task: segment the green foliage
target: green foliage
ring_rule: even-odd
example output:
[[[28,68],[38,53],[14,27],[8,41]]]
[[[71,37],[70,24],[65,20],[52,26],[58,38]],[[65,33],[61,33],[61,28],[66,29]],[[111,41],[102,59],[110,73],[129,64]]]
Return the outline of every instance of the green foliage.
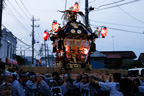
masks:
[[[142,63],[140,61],[136,60],[134,60],[134,61],[128,64],[128,68],[133,68],[137,67],[138,68],[143,67]]]

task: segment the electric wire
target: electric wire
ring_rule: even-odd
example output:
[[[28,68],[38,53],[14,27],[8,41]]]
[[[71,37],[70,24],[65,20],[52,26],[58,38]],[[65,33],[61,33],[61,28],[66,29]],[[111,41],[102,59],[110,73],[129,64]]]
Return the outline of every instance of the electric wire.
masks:
[[[23,13],[24,13],[28,20],[30,20],[30,18],[21,7],[17,1],[18,0],[15,0],[16,3]]]
[[[21,19],[27,23],[29,24],[27,25],[31,24],[25,20],[25,19],[16,9],[11,3],[9,0],[9,3],[12,7],[19,15]],[[9,10],[11,10],[10,7]],[[13,14],[14,14],[14,13],[13,12]],[[15,14],[15,16],[16,16],[16,15]],[[26,28],[27,28],[27,27],[26,26]]]
[[[24,40],[30,37],[31,34],[26,35],[25,37],[21,38],[24,39]]]
[[[128,15],[135,20],[140,22],[143,23],[144,23],[144,21],[142,21],[133,16],[127,12],[119,6],[118,6],[120,10],[121,10]],[[112,1],[116,2],[114,0]]]
[[[39,34],[39,32],[37,32],[39,36],[40,38],[41,36]],[[38,39],[39,39],[39,38],[38,37]]]
[[[31,18],[32,15],[31,14],[26,7],[22,0],[20,0],[25,9]]]
[[[35,15],[37,17],[38,17],[34,10],[33,10],[27,0],[25,0],[27,4],[31,10]],[[42,38],[39,34],[39,32],[36,32],[39,36],[42,41],[43,39]],[[42,31],[42,28],[41,27],[43,26],[40,26],[40,30]],[[39,23],[42,25],[41,22]],[[37,21],[36,24],[38,24]]]
[[[42,40],[43,42],[42,33],[41,36],[39,32],[42,32],[42,29],[38,29],[41,30],[37,32],[37,33],[40,38],[40,40]]]
[[[119,0],[121,1],[113,2],[108,4],[102,5],[96,8],[97,9],[101,8],[102,7],[112,5],[118,3],[125,1],[126,0]]]
[[[119,42],[118,44],[114,44],[115,45],[113,46],[118,46],[123,48],[124,47],[130,49],[142,50],[144,49],[139,48],[126,46],[122,45],[119,45]],[[108,42],[106,41],[102,41],[102,40],[99,42],[104,42],[104,44],[111,45],[113,45],[113,44]],[[96,40],[96,42],[97,42],[97,41]]]
[[[26,0],[25,0],[27,4],[31,10],[35,15],[37,17],[38,17],[36,13],[31,7],[28,1]],[[41,26],[43,26],[40,20],[40,26],[41,24],[40,29],[42,32],[42,28],[45,29]],[[43,38],[41,37],[40,35],[41,39]],[[36,23],[38,24],[37,21]]]
[[[105,2],[107,0],[101,0],[101,1],[96,3],[91,6],[94,6],[100,4],[101,2]]]
[[[25,0],[27,4],[33,13],[34,13],[37,18],[38,18],[37,14],[36,13],[31,7],[27,0]],[[24,6],[25,6],[24,3],[22,2]],[[27,12],[31,15],[29,12],[29,11]],[[38,24],[37,21],[36,23]],[[42,25],[41,22],[40,24]],[[25,7],[25,8],[26,8],[27,7]],[[40,28],[41,30],[41,27]]]
[[[19,15],[21,19],[22,19],[29,24],[31,24],[29,22],[25,20],[25,19],[19,12],[13,5],[9,0],[9,3],[12,7]]]
[[[124,5],[132,3],[139,1],[141,0],[132,0],[134,1],[130,1],[122,4],[110,6],[111,7],[107,7],[99,9],[95,7],[96,10],[94,10],[91,12],[98,11],[99,11],[112,8]]]
[[[14,36],[14,37],[22,43],[26,45],[27,46],[32,46],[24,42],[20,39],[18,37]],[[5,26],[5,25],[2,24],[3,28],[4,27],[10,32]]]
[[[95,1],[97,0],[93,0],[88,3],[96,2]]]
[[[127,25],[123,24],[112,23],[100,21],[92,20],[89,21],[95,22],[107,24],[116,25],[129,27],[130,27],[143,28],[144,28],[144,27],[140,26]]]
[[[139,34],[144,34],[144,32],[142,33],[143,32],[139,32],[127,30],[117,28],[107,27],[109,29],[121,31],[126,32]],[[92,26],[102,27],[102,26],[90,24]]]
[[[7,7],[9,10],[10,11],[5,10],[5,13],[6,11],[11,18],[14,17],[12,18],[16,20],[15,24],[16,23],[24,30],[27,30],[24,32],[29,32],[30,30],[20,21],[12,11],[11,9]],[[9,13],[10,12],[12,13]],[[18,21],[18,22],[17,23],[17,21]],[[20,24],[18,24],[18,23],[19,23]]]

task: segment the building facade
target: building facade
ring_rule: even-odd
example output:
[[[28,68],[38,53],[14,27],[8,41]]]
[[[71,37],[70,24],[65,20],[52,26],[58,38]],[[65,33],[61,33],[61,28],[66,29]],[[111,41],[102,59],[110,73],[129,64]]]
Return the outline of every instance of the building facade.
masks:
[[[2,34],[1,42],[0,53],[0,59],[1,61],[10,65],[17,65],[16,56],[16,47],[17,41],[16,37],[12,34],[13,33],[9,31],[5,28],[4,27],[1,34]]]
[[[96,69],[105,68],[105,61],[106,55],[102,53],[100,53],[100,52],[96,50],[93,54],[90,55],[90,64],[92,65],[92,69]]]
[[[45,58],[46,57],[41,57],[40,60],[41,60],[41,64],[39,65],[43,66],[47,67],[45,66],[50,67],[54,67],[55,59],[54,55],[49,55],[49,56]]]
[[[132,51],[100,51],[100,53],[102,53],[106,55],[105,63],[105,67],[108,68],[124,69],[123,68],[127,69],[130,63],[133,62],[133,61],[136,57],[135,53]]]

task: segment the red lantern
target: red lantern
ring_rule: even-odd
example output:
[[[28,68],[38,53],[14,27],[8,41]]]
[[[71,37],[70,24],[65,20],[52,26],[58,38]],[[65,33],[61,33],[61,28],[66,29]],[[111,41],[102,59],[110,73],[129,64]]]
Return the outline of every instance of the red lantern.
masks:
[[[65,51],[68,52],[68,48],[69,49],[67,44],[65,47]]]
[[[84,55],[88,54],[88,49],[87,48],[83,48],[83,54],[86,54]]]
[[[79,4],[76,2],[74,5],[73,12],[79,12]]]
[[[54,32],[58,32],[59,30],[59,24],[57,22],[53,22],[52,25],[52,31]]]
[[[106,27],[104,27],[101,31],[101,35],[104,39],[105,37],[106,36],[108,31]]]
[[[45,31],[43,34],[44,41],[45,40],[47,40],[49,36],[48,32]]]

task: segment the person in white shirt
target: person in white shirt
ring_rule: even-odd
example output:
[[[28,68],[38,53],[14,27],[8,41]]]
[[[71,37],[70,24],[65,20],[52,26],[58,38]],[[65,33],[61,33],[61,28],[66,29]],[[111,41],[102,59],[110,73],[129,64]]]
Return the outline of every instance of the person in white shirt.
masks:
[[[114,73],[113,76],[114,82],[99,82],[94,80],[93,82],[95,82],[95,84],[100,84],[98,85],[102,88],[100,89],[104,91],[109,91],[110,92],[110,96],[123,96],[123,95],[119,90],[119,82],[121,79],[121,75],[118,73]],[[111,76],[110,74],[109,76]]]
[[[28,79],[24,77],[26,77],[26,74],[23,72],[19,73],[20,78],[18,79],[20,80],[15,80],[12,84],[12,96],[26,96],[26,89],[25,91],[26,88],[25,83],[27,80]]]
[[[86,74],[84,74],[83,73],[82,78],[80,82],[80,88],[81,96],[90,96],[89,82],[89,76]]]

